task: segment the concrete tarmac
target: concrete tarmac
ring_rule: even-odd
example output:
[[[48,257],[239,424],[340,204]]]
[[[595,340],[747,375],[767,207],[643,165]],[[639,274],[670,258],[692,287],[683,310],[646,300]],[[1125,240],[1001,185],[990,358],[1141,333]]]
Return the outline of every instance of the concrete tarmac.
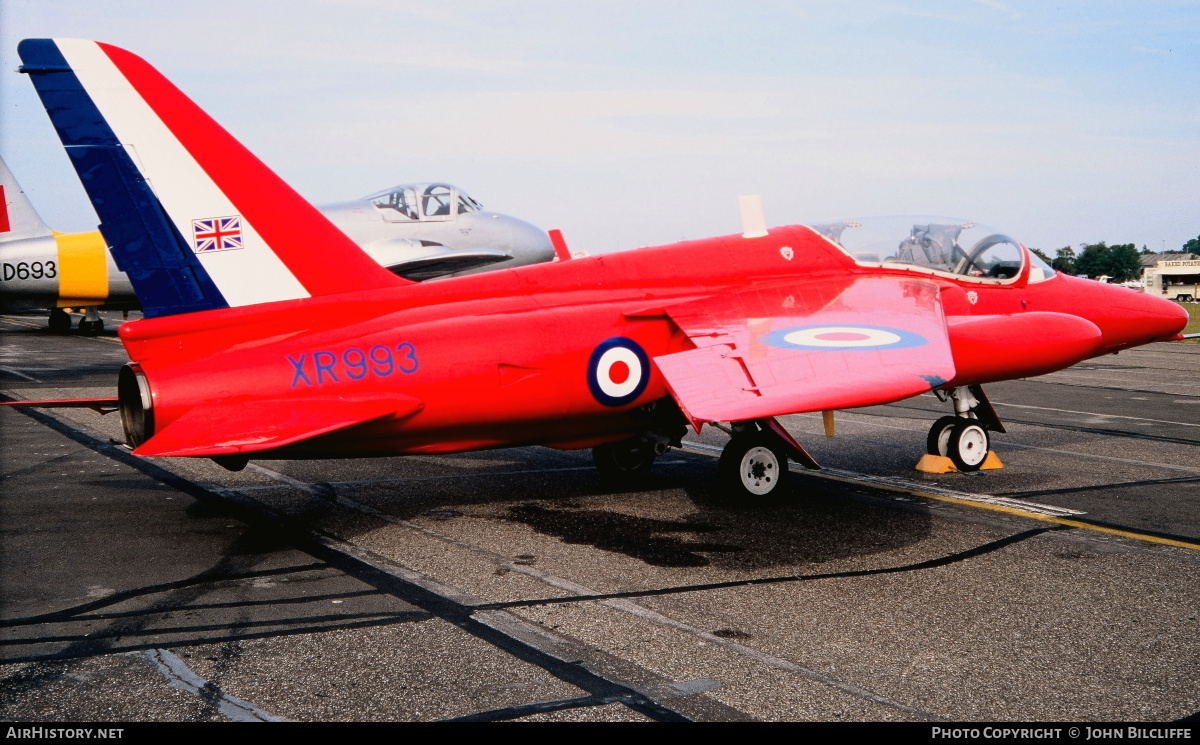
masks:
[[[1200,345],[1158,344],[1040,378],[986,387],[1009,431],[992,442],[1006,469],[978,474],[921,475],[914,471],[929,424],[947,408],[931,396],[838,414],[836,438],[825,438],[819,416],[786,417],[783,422],[827,469],[809,473],[795,465],[788,498],[765,505],[732,504],[712,487],[722,434],[711,429],[661,458],[643,484],[617,487],[598,478],[587,453],[528,448],[456,455],[334,461],[257,461],[235,474],[204,460],[135,458],[122,448],[118,418],[81,410],[0,410],[4,480],[0,507],[0,718],[11,721],[390,720],[501,720],[1176,721],[1200,713],[1200,640],[1195,632],[1200,590]],[[0,387],[13,399],[111,394],[124,353],[113,337],[50,336],[36,317],[0,317]]]

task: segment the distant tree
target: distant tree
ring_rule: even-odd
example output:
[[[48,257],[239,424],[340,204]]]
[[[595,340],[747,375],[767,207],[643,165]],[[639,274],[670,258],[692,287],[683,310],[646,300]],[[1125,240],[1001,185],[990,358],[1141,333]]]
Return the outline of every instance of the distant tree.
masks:
[[[1109,246],[1103,241],[1096,244],[1084,244],[1080,253],[1075,261],[1075,269],[1078,274],[1093,278],[1108,275],[1113,282],[1122,282],[1138,278],[1141,273],[1140,258],[1134,243]]]
[[[1140,255],[1147,255],[1157,253],[1148,249],[1145,244],[1141,247]]]
[[[1037,248],[1030,248],[1029,250],[1048,264],[1052,264],[1052,259],[1045,253],[1041,250]]]
[[[1096,244],[1082,244],[1080,253],[1075,261],[1075,269],[1077,274],[1089,277],[1094,279],[1109,273],[1108,271],[1110,248],[1102,241]]]
[[[1189,240],[1184,243],[1181,250],[1188,253],[1200,253],[1200,236]]]
[[[1113,277],[1113,282],[1124,282],[1140,278],[1142,270],[1138,252],[1134,243],[1114,245],[1110,247],[1108,268],[1105,273]]]
[[[1077,273],[1075,265],[1076,261],[1076,255],[1074,250],[1069,246],[1057,249],[1056,257],[1051,263],[1051,267],[1066,274],[1073,275]]]

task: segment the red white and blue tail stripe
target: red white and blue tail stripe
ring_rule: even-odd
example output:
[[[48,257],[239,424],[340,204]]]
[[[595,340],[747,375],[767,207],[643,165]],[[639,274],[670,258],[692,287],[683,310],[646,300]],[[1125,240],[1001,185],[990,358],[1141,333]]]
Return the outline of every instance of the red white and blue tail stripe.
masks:
[[[29,74],[101,220],[100,227],[120,268],[127,272],[149,317],[408,284],[377,264],[338,229],[148,63],[123,49],[93,41],[73,39],[28,39],[20,42],[21,71]]]

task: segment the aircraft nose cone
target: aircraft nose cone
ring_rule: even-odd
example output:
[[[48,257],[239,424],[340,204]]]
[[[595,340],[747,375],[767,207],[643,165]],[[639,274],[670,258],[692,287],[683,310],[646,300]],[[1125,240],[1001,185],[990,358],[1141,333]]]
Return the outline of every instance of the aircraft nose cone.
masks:
[[[1164,299],[1146,295],[1139,296],[1147,302],[1142,311],[1145,318],[1145,330],[1150,333],[1156,338],[1170,338],[1181,332],[1189,321],[1189,314],[1181,305]]]
[[[1189,315],[1180,305],[1164,299],[1115,287],[1105,288],[1121,294],[1106,298],[1110,303],[1109,322],[1100,324],[1106,347],[1125,347],[1157,341],[1169,340],[1179,334],[1189,321]]]
[[[512,252],[516,260],[513,264],[530,264],[551,261],[555,255],[553,245],[547,232],[529,223],[512,218],[509,227],[512,237]]]
[[[1170,308],[1172,312],[1169,316],[1169,320],[1173,326],[1178,326],[1172,331],[1167,332],[1177,334],[1185,328],[1190,321],[1190,316],[1183,306],[1167,301],[1163,300]]]

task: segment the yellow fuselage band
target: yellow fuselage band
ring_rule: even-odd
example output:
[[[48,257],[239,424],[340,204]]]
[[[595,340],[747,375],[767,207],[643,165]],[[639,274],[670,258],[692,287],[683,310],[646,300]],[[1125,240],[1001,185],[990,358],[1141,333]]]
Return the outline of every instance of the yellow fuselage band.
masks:
[[[54,234],[58,249],[59,269],[59,298],[56,304],[60,307],[101,305],[109,296],[109,282],[107,265],[106,244],[98,230],[84,233]]]

